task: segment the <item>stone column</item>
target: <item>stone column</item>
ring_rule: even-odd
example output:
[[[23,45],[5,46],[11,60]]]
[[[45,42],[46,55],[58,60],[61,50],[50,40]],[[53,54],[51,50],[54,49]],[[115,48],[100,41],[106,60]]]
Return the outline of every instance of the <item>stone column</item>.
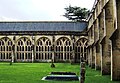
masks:
[[[13,43],[12,48],[12,52],[9,58],[10,58],[10,64],[11,66],[14,61],[14,51],[15,47],[14,49],[15,45]]]
[[[32,45],[32,64],[34,61],[34,45]]]
[[[81,66],[80,75],[80,83],[84,83],[85,81],[85,73],[86,71],[85,66],[85,62],[81,62]]]
[[[111,61],[112,59],[111,64],[112,62],[111,69],[111,80],[119,80],[120,82],[120,0],[113,0],[114,2],[114,6],[115,4],[114,8],[115,7],[117,11],[114,10],[115,13],[117,13],[117,17],[116,15],[117,18],[115,18],[116,23],[113,24],[117,24],[113,27],[117,29],[112,35],[111,39],[112,41],[112,51],[111,52],[112,54]]]
[[[101,68],[101,59],[100,50],[100,46],[99,41],[96,45],[96,49],[95,62],[95,70],[100,70]]]
[[[75,63],[76,59],[75,58],[75,40],[74,35],[71,36],[72,48],[72,53],[71,60],[71,64]]]
[[[35,52],[35,42],[34,44],[35,40],[35,38],[36,37],[32,36],[32,64],[34,62]]]
[[[88,66],[90,67],[91,62],[90,51],[90,45],[87,49],[88,53],[87,51],[88,59]]]
[[[120,38],[116,39],[114,38],[112,41],[112,54],[111,61],[112,59],[111,65],[112,63],[111,68],[111,80],[120,80]],[[119,34],[117,37],[117,35],[116,33],[117,38],[118,36],[120,36]]]
[[[13,46],[14,51],[13,49],[13,53],[14,59],[13,57],[14,60],[12,61],[16,62],[17,58],[17,52],[16,54],[17,51],[16,42],[17,44],[16,37],[15,35],[13,38],[14,45]]]
[[[105,38],[105,40],[104,38],[101,44],[102,46],[102,51],[101,64],[101,71],[102,75],[110,75],[111,71],[110,73],[111,67],[111,53],[109,51],[109,39]]]
[[[91,51],[92,57],[91,60],[92,58],[91,68],[95,68],[95,46],[92,46],[91,50],[92,52]]]
[[[52,47],[52,61],[55,62],[55,36],[53,34],[52,42],[53,40],[52,44],[53,42]]]
[[[89,53],[90,59],[90,67],[92,67],[92,45],[90,48],[90,55]]]

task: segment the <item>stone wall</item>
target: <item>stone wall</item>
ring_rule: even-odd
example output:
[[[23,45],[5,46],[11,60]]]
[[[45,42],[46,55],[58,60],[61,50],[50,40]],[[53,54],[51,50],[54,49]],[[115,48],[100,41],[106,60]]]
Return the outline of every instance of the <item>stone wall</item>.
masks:
[[[23,35],[18,33],[19,34],[14,35],[13,36],[11,32],[9,35],[1,35],[0,38],[0,61],[11,61],[11,58],[9,57],[12,57],[12,61],[15,62],[48,62],[52,59],[57,62],[71,62],[74,58],[76,62],[80,62],[80,58],[82,53],[81,51],[82,47],[82,40],[80,40],[88,37],[83,36],[69,35],[65,34],[67,35],[49,35],[48,34],[44,35],[35,34],[33,35],[24,35],[24,33],[28,34],[26,33],[28,32],[24,32]],[[73,41],[74,38],[74,43]],[[41,33],[43,33],[42,31]],[[4,34],[6,34],[5,32]]]
[[[120,55],[119,51],[120,45],[119,46],[120,40],[120,33],[119,35],[120,29],[119,31],[120,21],[119,23],[120,19],[119,17],[120,13],[120,1],[118,0],[96,0],[95,4],[94,4],[92,12],[89,18],[88,31],[88,43],[89,61],[89,65],[95,61],[95,67],[91,67],[96,69],[101,69],[101,74],[104,75],[110,75],[111,73],[111,80],[120,80],[120,62]],[[94,60],[90,60],[94,58],[92,57],[95,56],[95,60]],[[93,28],[94,26],[94,30]],[[92,40],[92,44],[91,42]],[[94,35],[91,35],[92,34]]]

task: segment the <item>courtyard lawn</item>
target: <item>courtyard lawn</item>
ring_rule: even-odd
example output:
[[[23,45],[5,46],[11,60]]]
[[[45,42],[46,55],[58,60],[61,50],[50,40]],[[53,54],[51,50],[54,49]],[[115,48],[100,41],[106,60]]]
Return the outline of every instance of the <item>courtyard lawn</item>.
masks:
[[[49,74],[50,72],[55,71],[63,71],[74,72],[78,75],[79,75],[80,67],[79,65],[72,65],[68,63],[55,63],[56,68],[52,68],[50,67],[50,63],[13,63],[13,65],[9,65],[9,63],[0,63],[0,83],[79,83],[79,81],[61,81],[63,82],[59,81],[42,81],[41,78]],[[102,76],[101,77],[100,72],[93,70],[89,68],[86,68],[86,79],[85,83],[120,83],[120,82],[111,82],[110,80],[110,76]]]

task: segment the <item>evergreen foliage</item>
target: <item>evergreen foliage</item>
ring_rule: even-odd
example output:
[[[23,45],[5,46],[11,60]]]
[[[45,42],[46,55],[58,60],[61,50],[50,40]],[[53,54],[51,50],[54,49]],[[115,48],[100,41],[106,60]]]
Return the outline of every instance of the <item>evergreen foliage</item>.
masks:
[[[64,16],[70,20],[77,21],[79,21],[86,20],[86,19],[88,16],[90,12],[88,9],[75,6],[73,8],[70,4],[68,7],[64,8],[66,10],[65,15],[62,16]]]

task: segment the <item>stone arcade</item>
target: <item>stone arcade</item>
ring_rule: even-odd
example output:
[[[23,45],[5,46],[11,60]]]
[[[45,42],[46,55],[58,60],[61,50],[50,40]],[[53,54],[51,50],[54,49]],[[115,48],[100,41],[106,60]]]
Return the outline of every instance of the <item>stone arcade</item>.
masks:
[[[95,0],[94,6],[93,7],[92,12],[89,17],[88,20],[89,24],[88,22],[88,49],[88,63],[91,68],[95,68],[97,70],[101,70],[102,75],[111,75],[111,80],[120,80],[120,33],[119,35],[120,29],[120,0]]]
[[[86,63],[92,68],[97,69],[95,70],[100,70],[102,75],[111,75],[111,80],[119,80],[120,82],[120,0],[95,0],[92,11],[88,18],[88,21],[74,22],[38,22],[40,21],[36,22],[35,21],[31,22],[0,22],[0,61],[10,61],[10,57],[11,57],[13,62],[43,62],[50,61],[51,59],[55,62],[80,62],[81,57],[85,58]]]
[[[52,59],[56,62],[69,62],[71,61],[80,62],[80,54],[82,55],[83,53],[81,52],[82,48],[83,41],[87,41],[87,35],[84,31],[87,27],[87,23],[85,22],[39,22],[41,21],[33,22],[27,22],[23,21],[25,22],[0,22],[0,61],[9,61],[11,60],[10,57],[12,57],[12,60],[14,62],[46,62],[51,60]],[[87,47],[85,46],[84,46],[85,48]]]

